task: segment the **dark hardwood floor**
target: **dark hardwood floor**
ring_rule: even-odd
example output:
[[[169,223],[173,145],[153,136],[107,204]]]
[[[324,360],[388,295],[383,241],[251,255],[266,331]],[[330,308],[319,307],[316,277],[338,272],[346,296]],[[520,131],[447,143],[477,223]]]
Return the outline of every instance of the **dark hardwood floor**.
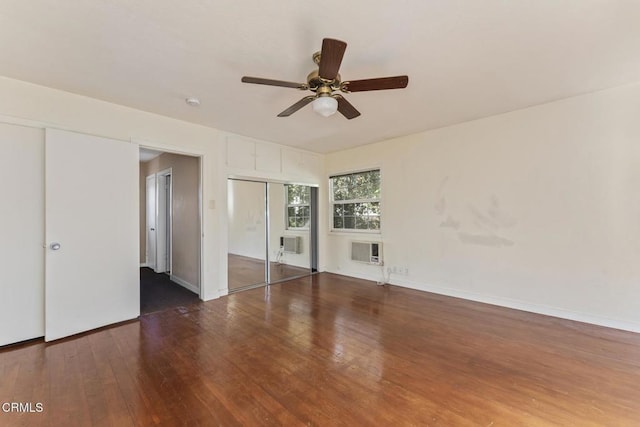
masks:
[[[0,412],[0,426],[51,426],[247,425],[389,426],[410,425],[475,426],[640,426],[640,335],[452,298],[327,274],[321,274],[181,308],[149,314],[135,321],[47,344],[37,341],[0,350],[0,402],[42,402],[44,412],[20,414]]]

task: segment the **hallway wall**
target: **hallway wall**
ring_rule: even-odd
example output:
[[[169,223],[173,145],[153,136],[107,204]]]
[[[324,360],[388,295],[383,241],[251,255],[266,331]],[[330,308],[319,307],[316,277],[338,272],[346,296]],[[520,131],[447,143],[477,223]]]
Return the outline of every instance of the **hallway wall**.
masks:
[[[200,204],[199,199],[200,177],[200,158],[168,153],[163,154],[147,162],[141,163],[140,178],[142,183],[146,183],[147,176],[172,167],[173,202],[172,209],[172,275],[198,288],[200,287]],[[146,244],[145,224],[146,220],[146,203],[141,203],[140,229],[144,230],[140,233],[141,263],[145,262]],[[146,192],[146,185],[141,184],[141,192]],[[146,200],[146,195],[141,195],[141,200]]]

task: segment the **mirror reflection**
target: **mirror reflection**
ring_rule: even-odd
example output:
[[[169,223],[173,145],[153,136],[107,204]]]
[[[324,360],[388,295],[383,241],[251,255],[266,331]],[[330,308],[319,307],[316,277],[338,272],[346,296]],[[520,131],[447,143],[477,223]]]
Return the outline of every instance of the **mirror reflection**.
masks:
[[[311,274],[313,261],[312,254],[312,199],[317,196],[309,186],[294,184],[271,183],[232,179],[228,179],[228,286],[230,292],[252,288],[308,275]]]
[[[266,284],[266,247],[266,183],[228,179],[228,283],[229,291],[244,289]]]
[[[311,266],[310,243],[311,215],[311,190],[309,186],[294,184],[286,184],[268,183],[269,217],[269,283],[273,283],[310,274]]]

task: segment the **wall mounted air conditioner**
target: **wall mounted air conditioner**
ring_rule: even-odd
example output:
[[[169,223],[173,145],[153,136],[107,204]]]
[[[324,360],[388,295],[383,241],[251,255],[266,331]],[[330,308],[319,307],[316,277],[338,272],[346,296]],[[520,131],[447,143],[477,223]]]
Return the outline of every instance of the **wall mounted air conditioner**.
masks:
[[[382,250],[382,242],[365,242],[351,241],[351,260],[354,261],[377,265],[383,265]]]
[[[284,253],[289,253],[298,254],[302,253],[302,244],[301,240],[302,240],[300,236],[281,236],[280,239],[280,245]]]

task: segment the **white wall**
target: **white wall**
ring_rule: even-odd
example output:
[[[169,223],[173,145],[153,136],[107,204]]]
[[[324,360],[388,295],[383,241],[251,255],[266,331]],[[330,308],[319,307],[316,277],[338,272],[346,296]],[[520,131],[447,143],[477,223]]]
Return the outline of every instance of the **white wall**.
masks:
[[[203,299],[211,299],[220,295],[218,283],[226,283],[226,267],[222,271],[218,241],[221,222],[219,211],[215,209],[215,202],[220,193],[216,180],[224,169],[224,158],[219,154],[224,151],[224,143],[219,140],[220,133],[216,130],[86,97],[6,78],[0,76],[0,122],[13,123],[21,123],[36,127],[48,127],[62,129],[122,140],[130,140],[165,151],[201,155],[203,167],[203,199],[205,206],[203,210],[203,257],[209,261],[203,265],[202,278]]]
[[[248,257],[264,261],[266,257],[266,183],[238,180],[228,180],[228,195],[229,199],[228,208],[229,215],[228,228],[228,250],[230,254]]]
[[[145,232],[141,234],[140,245],[145,247],[145,258],[143,262],[146,262],[146,177],[164,170],[171,169],[172,201],[172,208],[171,279],[193,291],[200,289],[200,226],[199,222],[200,212],[199,200],[200,180],[200,170],[199,159],[196,157],[164,153],[159,156],[140,164],[140,174],[143,178],[145,185],[140,187],[144,197],[140,211],[145,211],[145,215],[141,220],[141,229]]]
[[[324,157],[72,94],[0,77],[0,122],[53,127],[124,140],[133,140],[162,150],[203,156],[203,298],[209,300],[227,292],[227,177],[239,176],[305,184],[320,184],[320,269],[379,280],[382,269],[348,262],[348,242],[364,236],[329,234],[326,179],[327,174],[381,166],[383,183],[383,232],[374,238],[383,240],[386,266],[408,267],[409,275],[392,275],[392,283],[617,327],[640,331],[640,220],[640,168],[640,120],[640,85],[622,87],[329,155],[323,174]],[[18,261],[18,255],[10,255],[6,262]]]
[[[388,268],[408,269],[408,274],[392,274],[390,282],[415,288],[631,330],[640,331],[640,85],[632,85],[564,100],[510,113],[327,155],[328,174],[380,166],[382,173],[382,233],[370,237],[384,241],[385,272]],[[349,262],[349,240],[362,240],[364,236],[329,233],[326,255],[328,271],[374,279],[381,279],[381,268]]]
[[[202,256],[206,261],[202,267],[202,297],[206,300],[227,294],[227,215],[226,204],[228,176],[239,174],[293,182],[319,183],[322,178],[323,156],[221,132],[217,130],[98,100],[7,78],[0,76],[0,123],[22,124],[36,128],[48,127],[62,129],[133,142],[162,151],[202,156],[202,190],[203,232]],[[227,141],[233,138],[254,148],[254,159],[262,159],[249,168],[227,164]],[[274,163],[265,171],[264,164],[275,152],[279,161]],[[3,213],[0,221],[5,219]]]

